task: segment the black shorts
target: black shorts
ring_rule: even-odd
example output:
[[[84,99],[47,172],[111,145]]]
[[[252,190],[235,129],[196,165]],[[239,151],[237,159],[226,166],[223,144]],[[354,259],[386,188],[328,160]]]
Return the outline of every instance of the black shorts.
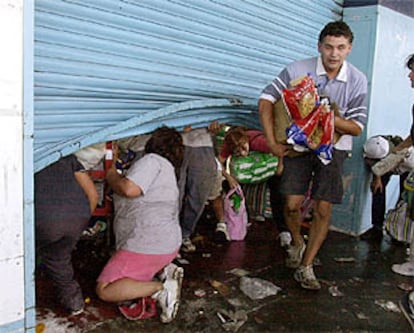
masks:
[[[344,162],[347,156],[347,151],[334,150],[333,157],[330,163],[326,165],[323,164],[316,154],[309,153],[295,157],[284,157],[284,167],[281,182],[281,192],[285,195],[305,195],[308,190],[310,185],[312,185],[311,194],[311,199],[326,201],[335,204],[342,203],[343,191],[342,175]]]

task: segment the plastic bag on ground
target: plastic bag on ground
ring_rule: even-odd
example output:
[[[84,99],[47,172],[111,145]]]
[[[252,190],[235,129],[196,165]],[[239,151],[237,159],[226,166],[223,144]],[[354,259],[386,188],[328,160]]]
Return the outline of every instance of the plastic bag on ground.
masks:
[[[266,298],[266,297],[276,295],[282,289],[269,281],[263,279],[257,278],[252,278],[245,276],[240,279],[240,290],[245,294],[251,299],[254,300]]]

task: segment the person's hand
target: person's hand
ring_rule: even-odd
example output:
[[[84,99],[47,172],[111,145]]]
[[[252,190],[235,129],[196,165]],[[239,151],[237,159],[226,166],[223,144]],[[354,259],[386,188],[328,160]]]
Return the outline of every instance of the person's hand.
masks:
[[[277,156],[278,157],[282,157],[287,155],[288,151],[288,149],[286,145],[278,143],[273,143],[275,144],[271,144],[269,147],[273,155]]]
[[[229,178],[228,176],[227,180],[229,184],[230,188],[232,188],[232,189],[237,187],[239,184],[237,180],[233,177],[229,175]]]
[[[276,170],[276,175],[280,177],[282,175],[284,167],[283,161],[283,157],[284,156],[280,157],[279,156],[278,163]]]
[[[209,132],[215,135],[216,134],[221,130],[224,125],[225,124],[221,124],[217,121],[214,121],[209,124],[208,129]]]
[[[381,179],[382,178],[378,176],[374,176],[374,177],[371,183],[371,190],[373,194],[378,193],[382,193],[384,189],[383,186]]]

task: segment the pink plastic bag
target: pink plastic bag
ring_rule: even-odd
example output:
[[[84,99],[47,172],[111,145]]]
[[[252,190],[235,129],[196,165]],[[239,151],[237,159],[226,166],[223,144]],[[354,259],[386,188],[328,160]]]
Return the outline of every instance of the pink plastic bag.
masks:
[[[229,234],[231,240],[243,240],[247,233],[247,229],[248,217],[245,202],[245,198],[242,190],[240,186],[234,188],[229,190],[224,199],[224,219],[227,225]]]

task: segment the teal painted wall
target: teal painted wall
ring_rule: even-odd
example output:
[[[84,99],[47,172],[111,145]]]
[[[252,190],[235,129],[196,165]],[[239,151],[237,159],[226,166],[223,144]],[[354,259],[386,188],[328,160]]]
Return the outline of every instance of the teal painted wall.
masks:
[[[362,135],[354,140],[354,145],[351,159],[347,160],[344,175],[345,195],[343,204],[334,207],[332,222],[333,227],[348,233],[358,235],[371,226],[371,194],[369,190],[370,174],[365,168],[362,156],[362,147],[367,137],[377,134],[396,134],[407,137],[411,121],[411,106],[414,100],[414,92],[411,88],[407,77],[408,71],[405,67],[405,60],[408,55],[414,52],[414,38],[412,31],[414,19],[410,17],[382,6],[366,6],[368,7],[344,8],[344,19],[351,27],[355,35],[354,45],[349,60],[364,72],[368,76],[370,93],[369,100],[369,114],[367,126]],[[387,203],[388,209],[394,205],[398,194],[398,178],[394,176],[387,188]]]

